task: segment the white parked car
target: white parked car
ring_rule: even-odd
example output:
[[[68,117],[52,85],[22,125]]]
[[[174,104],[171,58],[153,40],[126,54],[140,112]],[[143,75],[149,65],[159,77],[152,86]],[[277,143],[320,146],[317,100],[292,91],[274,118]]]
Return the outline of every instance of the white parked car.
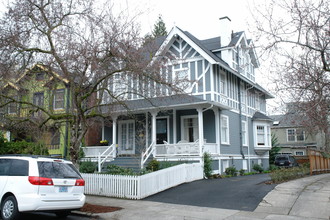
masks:
[[[48,211],[53,212],[60,217],[64,217],[70,214],[71,210],[79,209],[84,205],[85,201],[84,188],[85,182],[77,170],[71,162],[66,160],[34,156],[9,155],[7,156],[0,156],[0,198],[1,216],[2,220],[13,220],[19,217],[20,212],[39,211]]]

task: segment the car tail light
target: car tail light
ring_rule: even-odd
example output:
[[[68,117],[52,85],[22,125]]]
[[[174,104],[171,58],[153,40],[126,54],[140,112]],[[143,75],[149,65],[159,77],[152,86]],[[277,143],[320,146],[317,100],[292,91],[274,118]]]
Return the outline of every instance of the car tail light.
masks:
[[[28,178],[29,182],[33,185],[54,185],[52,180],[51,178],[39,177],[33,176],[29,176]]]
[[[77,179],[75,185],[76,186],[85,186],[85,183],[84,179]]]

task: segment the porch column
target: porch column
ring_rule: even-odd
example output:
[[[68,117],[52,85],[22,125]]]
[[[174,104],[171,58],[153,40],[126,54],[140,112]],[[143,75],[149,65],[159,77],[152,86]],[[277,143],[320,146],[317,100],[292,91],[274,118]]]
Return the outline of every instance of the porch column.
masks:
[[[145,148],[147,149],[149,145],[148,141],[149,143],[149,114],[147,111],[145,118],[146,116],[146,120],[145,129],[146,129],[145,134],[145,140],[146,144]]]
[[[117,120],[118,116],[114,115],[116,116],[112,116],[113,125],[112,128],[113,126],[112,135],[112,139],[113,137],[112,143],[116,145],[117,143]]]
[[[105,127],[104,122],[104,118],[102,121],[102,140],[106,139],[105,138],[105,133],[104,135],[105,130],[104,125]]]
[[[217,148],[217,152],[220,156],[221,149],[220,151],[220,118],[219,109],[217,108],[213,108],[213,109],[215,116],[215,132],[216,142]]]
[[[156,143],[156,117],[158,113],[157,111],[153,111],[151,112],[150,112],[152,116],[152,135],[151,133],[152,140],[150,141],[154,142],[155,145]]]
[[[173,109],[173,144],[177,143],[177,118],[176,111],[177,110]]]
[[[202,147],[204,143],[203,122],[203,109],[201,108],[197,108],[199,109],[196,109],[198,113],[198,123],[199,139],[199,144],[200,152],[200,156],[203,156],[203,152]]]

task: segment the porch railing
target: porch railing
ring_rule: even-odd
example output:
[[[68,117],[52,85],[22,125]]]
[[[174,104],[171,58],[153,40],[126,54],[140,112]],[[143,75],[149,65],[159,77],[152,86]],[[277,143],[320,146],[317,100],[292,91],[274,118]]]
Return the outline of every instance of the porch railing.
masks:
[[[113,144],[110,146],[102,146],[84,147],[82,148],[84,152],[85,156],[85,158],[97,158],[98,166],[98,171],[101,172],[101,169],[104,162],[108,160],[106,159],[112,159],[116,157],[116,146],[117,145]]]
[[[212,154],[216,154],[218,153],[216,149],[216,144],[207,144],[205,139],[202,146],[199,145],[199,140],[194,141],[196,142],[179,141],[179,142],[174,144],[170,144],[164,141],[164,144],[160,144],[155,146],[155,157],[165,157],[180,156],[197,157],[201,157],[203,153],[204,152],[208,152]]]
[[[141,160],[141,169],[143,169],[145,163],[149,158],[151,155],[155,150],[155,142],[152,142],[150,146],[146,149],[146,151],[142,153]]]
[[[161,156],[159,157],[166,156],[198,156],[202,153],[200,151],[198,142],[188,143],[184,143],[170,144],[166,142],[164,144],[156,145],[156,157]]]

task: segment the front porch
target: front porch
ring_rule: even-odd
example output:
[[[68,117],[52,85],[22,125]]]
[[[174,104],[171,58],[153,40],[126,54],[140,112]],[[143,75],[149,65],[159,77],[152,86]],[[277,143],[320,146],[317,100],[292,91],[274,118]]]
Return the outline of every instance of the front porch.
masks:
[[[199,139],[194,142],[180,141],[175,144],[170,144],[166,142],[163,144],[153,144],[148,147],[145,151],[138,155],[140,162],[140,168],[143,168],[147,160],[151,157],[157,160],[162,161],[201,161],[204,152],[208,152],[212,155],[219,155],[219,151],[216,144],[212,143],[206,143],[206,139],[201,147],[199,144]],[[109,146],[93,146],[83,147],[85,158],[94,162],[98,162],[98,170],[101,171],[102,165],[106,162],[114,161],[117,158],[121,156],[118,152],[118,147],[114,145]],[[136,157],[136,154],[132,154],[131,157]]]
[[[103,162],[114,160],[122,155],[131,155],[135,156],[140,155],[142,169],[150,156],[156,160],[171,161],[201,161],[204,153],[207,152],[214,156],[220,156],[220,112],[227,108],[220,104],[190,96],[172,96],[160,98],[154,100],[154,105],[150,103],[150,100],[137,100],[128,102],[127,106],[133,110],[128,114],[127,108],[115,113],[111,112],[111,116],[108,121],[105,120],[102,125],[102,140],[108,140],[111,144],[107,150],[103,147],[91,146],[84,149],[87,158],[100,158],[97,160]],[[107,108],[102,111],[107,113]]]

